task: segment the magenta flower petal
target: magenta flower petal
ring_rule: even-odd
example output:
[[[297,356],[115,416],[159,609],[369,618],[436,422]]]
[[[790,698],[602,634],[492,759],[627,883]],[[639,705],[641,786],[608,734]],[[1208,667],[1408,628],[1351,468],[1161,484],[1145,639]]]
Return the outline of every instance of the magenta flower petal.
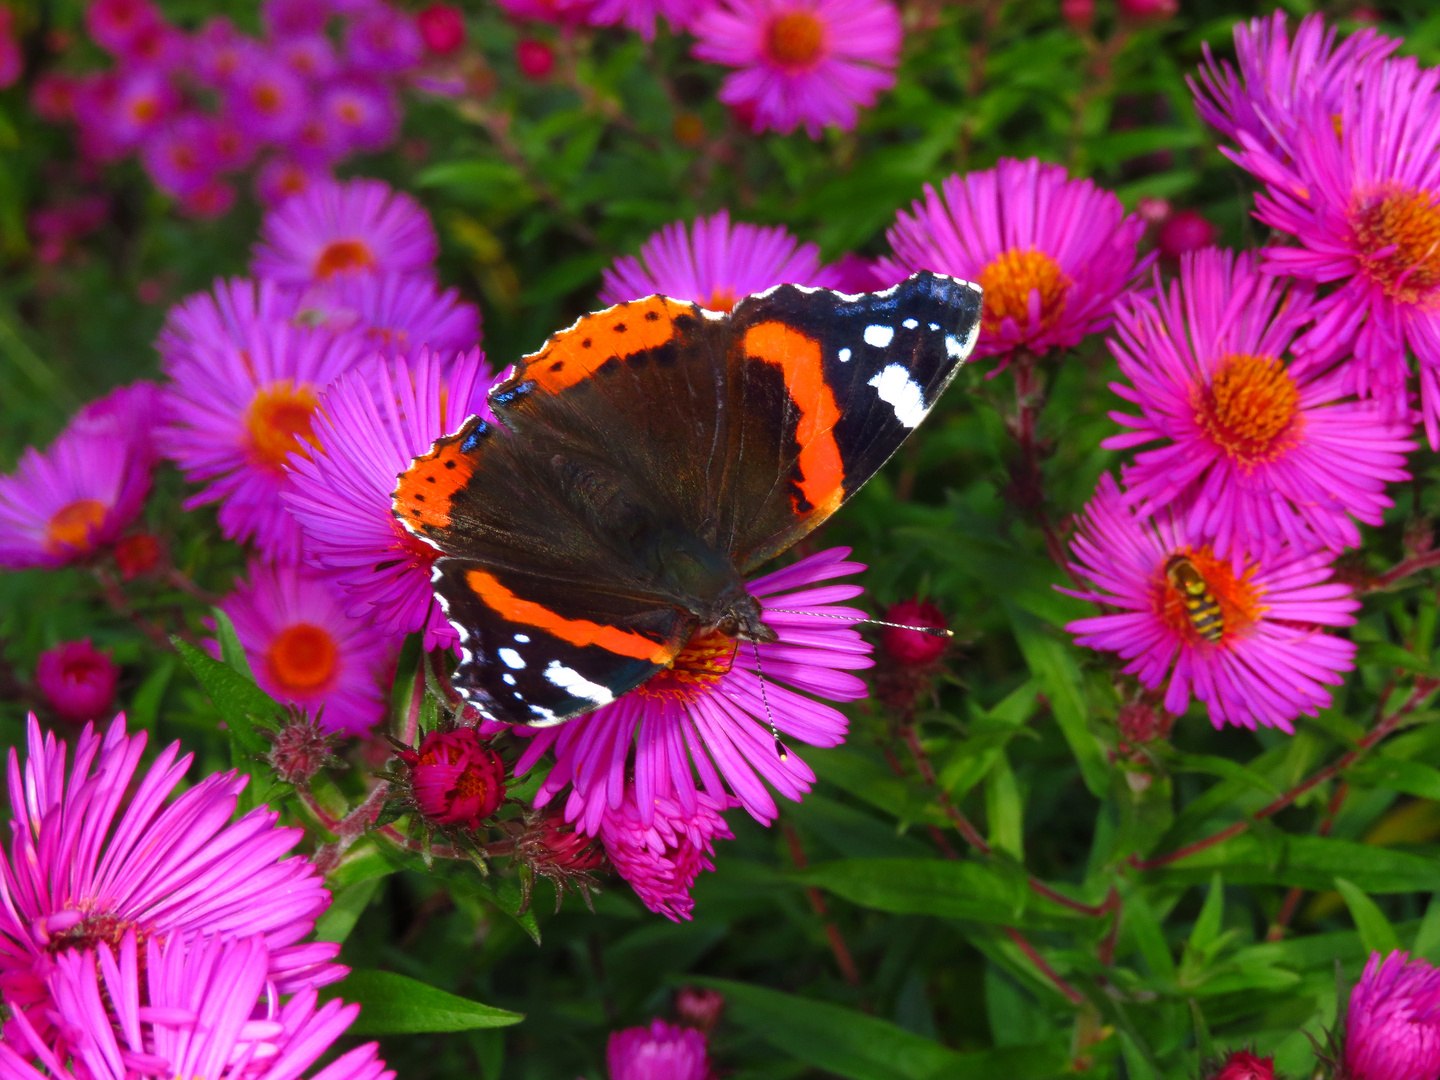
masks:
[[[1149,522],[1130,511],[1113,477],[1105,474],[1072,542],[1076,572],[1090,579],[1094,591],[1073,594],[1119,609],[1118,613],[1077,620],[1066,627],[1083,647],[1116,653],[1127,662],[1124,669],[1151,690],[1166,686],[1164,709],[1174,714],[1183,713],[1192,693],[1207,705],[1213,725],[1273,726],[1289,732],[1296,715],[1313,715],[1332,701],[1327,685],[1338,685],[1353,666],[1355,644],[1322,632],[1321,627],[1351,625],[1359,605],[1347,588],[1329,582],[1334,554],[1289,548],[1256,558],[1237,550],[1221,561],[1184,519],[1165,511]],[[1222,620],[1219,640],[1206,639],[1190,614],[1170,569],[1176,557],[1185,559],[1217,606]]]
[[[301,321],[341,330],[352,330],[365,339],[369,347],[391,358],[417,354],[424,346],[445,357],[477,347],[480,339],[480,312],[476,306],[462,300],[457,289],[444,290],[431,278],[392,272],[369,275],[342,275],[306,291],[297,303]]]
[[[700,1031],[667,1023],[657,1017],[649,1027],[637,1027],[614,1032],[610,1037],[607,1047],[607,1064],[610,1080],[707,1080],[712,1075],[705,1037]]]
[[[250,582],[241,581],[220,606],[233,622],[257,681],[276,700],[304,707],[324,728],[361,736],[384,716],[386,679],[391,675],[397,643],[393,636],[365,621],[345,614],[346,596],[332,576],[301,565],[268,565],[255,561],[249,567]]]
[[[1118,298],[1132,288],[1151,257],[1137,261],[1137,246],[1146,225],[1140,217],[1125,214],[1119,198],[1088,180],[1070,179],[1063,167],[1003,158],[994,169],[948,177],[938,193],[927,183],[924,201],[914,203],[909,214],[902,210],[887,235],[895,255],[881,260],[880,271],[900,279],[920,269],[939,272],[979,283],[985,292],[985,307],[975,355],[1003,354],[1022,346],[1036,353],[1076,345],[1084,336],[1109,327]]]
[[[307,536],[309,557],[331,570],[344,593],[349,614],[373,620],[388,635],[424,631],[426,650],[452,646],[456,636],[435,598],[429,574],[438,552],[405,532],[390,511],[396,477],[440,437],[458,430],[470,415],[490,416],[485,396],[493,380],[477,349],[452,361],[422,348],[413,360],[372,358],[344,377],[325,394],[315,428],[316,450],[309,458],[292,458],[293,485],[283,499]]]
[[[734,838],[720,813],[734,802],[700,793],[690,810],[667,798],[656,798],[648,804],[649,813],[642,816],[636,804],[637,791],[629,789],[615,807],[608,809],[600,820],[598,833],[610,862],[649,909],[674,921],[692,918],[693,900],[689,892],[701,870],[713,870],[713,840]]]
[[[1274,279],[1259,273],[1249,257],[1211,249],[1183,257],[1179,281],[1155,301],[1141,297],[1119,315],[1117,337],[1109,343],[1129,384],[1115,384],[1115,391],[1138,408],[1140,415],[1111,413],[1128,431],[1101,444],[1110,448],[1127,448],[1161,440],[1163,447],[1144,451],[1125,470],[1126,500],[1146,516],[1171,505],[1187,516],[1190,533],[1224,555],[1237,546],[1257,554],[1273,552],[1287,542],[1299,549],[1318,545],[1338,550],[1359,545],[1359,532],[1352,518],[1376,526],[1392,502],[1384,493],[1386,483],[1407,479],[1408,425],[1391,419],[1372,403],[1348,402],[1338,379],[1298,370],[1283,360],[1291,342],[1312,313],[1308,295],[1281,287]]]
[[[1440,1073],[1440,970],[1399,950],[1382,957],[1377,951],[1371,954],[1360,980],[1351,992],[1344,1031],[1344,1063],[1346,1075],[1357,1080],[1425,1080]]]
[[[412,197],[376,180],[320,183],[266,215],[255,251],[253,269],[256,276],[298,286],[326,280],[339,273],[381,271],[428,273],[438,253],[438,242],[428,215]]]
[[[719,95],[722,102],[751,112],[754,130],[774,129],[786,134],[802,124],[811,138],[818,139],[827,125],[852,130],[858,121],[858,108],[872,106],[880,93],[894,85],[902,38],[900,11],[887,0],[720,0],[690,19],[690,29],[697,39],[693,52],[696,58],[740,69],[726,77]]]
[[[727,210],[710,217],[697,219],[687,228],[684,222],[671,223],[642,244],[639,258],[625,255],[604,271],[600,302],[612,305],[657,294],[699,304],[711,310],[729,311],[740,298],[784,283],[828,287],[839,283],[839,273],[820,264],[818,247],[810,243],[801,244],[784,228],[731,223]]]
[[[865,569],[862,564],[845,561],[849,548],[833,548],[751,582],[750,590],[761,602],[765,622],[779,633],[779,643],[758,646],[712,634],[697,634],[671,668],[615,702],[558,727],[514,730],[534,739],[514,768],[517,776],[530,768],[547,749],[554,749],[555,763],[536,796],[536,805],[544,805],[570,786],[564,814],[581,831],[595,836],[607,812],[617,810],[625,796],[627,774],[633,774],[639,820],[648,826],[655,800],[671,800],[687,813],[694,812],[700,792],[720,800],[732,793],[751,815],[767,824],[778,812],[766,783],[794,801],[808,792],[816,777],[789,747],[782,760],[768,725],[799,742],[830,747],[843,741],[849,724],[844,715],[808,694],[846,702],[866,696],[865,683],[847,672],[872,666],[871,647],[851,626],[866,616],[861,610],[835,605],[862,593],[860,585],[810,586]]]
[[[41,732],[32,715],[28,730],[28,754],[23,769],[15,748],[10,752],[8,782],[13,815],[10,848],[0,860],[0,984],[15,1023],[23,1019],[49,1039],[53,1002],[45,982],[56,960],[133,933],[143,940],[196,932],[265,937],[273,960],[270,977],[285,992],[322,985],[343,976],[345,969],[329,963],[339,950],[335,945],[298,945],[330,902],[322,880],[306,858],[283,856],[301,839],[301,830],[274,827],[279,815],[262,806],[231,822],[245,778],[233,772],[208,776],[165,805],[192,762],[172,743],[145,773],[138,771],[147,736],[127,736],[122,715],[101,736],[88,725],[78,738],[72,765],[66,770],[67,744]],[[7,1025],[7,1041],[17,1033]]]

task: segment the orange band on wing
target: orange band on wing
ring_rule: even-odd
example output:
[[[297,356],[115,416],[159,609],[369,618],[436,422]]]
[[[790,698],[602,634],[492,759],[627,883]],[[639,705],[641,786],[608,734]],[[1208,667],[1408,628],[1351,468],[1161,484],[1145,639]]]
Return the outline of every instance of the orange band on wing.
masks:
[[[464,440],[471,429],[468,424],[460,433],[437,440],[428,453],[416,457],[409,468],[398,477],[398,484],[392,496],[392,510],[403,518],[416,531],[447,528],[450,523],[450,509],[453,498],[469,481],[475,468],[476,456],[461,450]]]
[[[566,642],[579,646],[597,645],[615,654],[645,660],[662,665],[672,660],[677,651],[666,644],[656,642],[640,634],[585,620],[566,619],[540,604],[519,598],[492,575],[478,570],[471,570],[466,573],[466,582],[476,595],[495,611],[509,621],[539,628]]]
[[[829,515],[843,502],[844,467],[833,429],[841,414],[831,390],[825,382],[819,342],[781,322],[764,322],[751,327],[745,334],[744,346],[747,357],[780,366],[786,387],[800,413],[795,438],[800,446],[799,463],[802,477],[797,486],[818,513]]]
[[[525,358],[523,371],[518,377],[533,381],[543,390],[559,392],[591,376],[612,360],[618,365],[628,357],[664,344],[674,337],[676,316],[690,313],[694,307],[657,296],[623,304],[581,318],[576,325],[556,335],[540,351]]]

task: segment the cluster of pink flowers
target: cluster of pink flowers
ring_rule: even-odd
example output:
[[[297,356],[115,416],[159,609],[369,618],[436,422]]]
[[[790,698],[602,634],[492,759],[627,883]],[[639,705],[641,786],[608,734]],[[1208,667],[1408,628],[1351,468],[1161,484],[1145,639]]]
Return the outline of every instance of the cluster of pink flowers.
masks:
[[[1425,961],[1395,950],[1387,956],[1372,952],[1360,980],[1350,993],[1346,1016],[1339,1036],[1340,1061],[1335,1063],[1349,1080],[1428,1080],[1440,1073],[1440,971]]]
[[[221,15],[189,35],[166,21],[152,0],[90,0],[85,21],[93,39],[116,59],[113,69],[76,75],[54,70],[41,76],[33,92],[37,111],[51,120],[71,120],[78,126],[80,150],[92,162],[107,163],[135,154],[155,183],[189,213],[207,218],[226,213],[236,196],[228,177],[260,161],[254,183],[261,198],[270,204],[303,191],[351,154],[381,150],[396,138],[402,117],[397,88],[422,62],[427,46],[414,17],[382,0],[267,0],[262,8],[265,36],[261,41],[241,33]]]
[[[353,1022],[359,1006],[318,1001],[317,990],[344,977],[348,970],[334,962],[338,945],[304,942],[331,899],[312,863],[286,854],[302,836],[299,829],[277,828],[277,814],[262,806],[232,821],[246,778],[230,773],[212,775],[175,795],[192,760],[172,743],[143,774],[138,770],[147,737],[127,735],[123,715],[101,733],[86,725],[67,764],[67,744],[43,733],[31,716],[25,762],[13,747],[9,754],[10,844],[0,855],[0,998],[6,1017],[0,1049],[0,1076],[8,1080],[125,1079],[140,1061],[147,1076],[220,1076],[239,1059],[253,1064],[247,1075],[293,1079],[310,1067]],[[349,1051],[315,1074],[316,1080],[391,1080],[373,1042]]]

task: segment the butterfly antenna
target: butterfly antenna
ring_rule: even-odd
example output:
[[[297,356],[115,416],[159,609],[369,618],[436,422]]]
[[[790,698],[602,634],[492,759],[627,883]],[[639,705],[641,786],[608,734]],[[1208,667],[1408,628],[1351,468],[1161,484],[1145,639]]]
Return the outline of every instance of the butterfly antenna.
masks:
[[[766,715],[766,719],[773,737],[776,754],[781,762],[786,762],[788,758],[788,752],[781,740],[770,709],[765,689],[765,681],[761,667],[760,655],[758,651],[758,644],[752,640],[752,648],[754,652],[756,671],[760,686],[760,694]]]
[[[810,610],[803,611],[767,608],[767,611],[804,615],[808,617],[828,618],[845,620],[853,625],[866,624],[909,630],[936,637],[953,638],[955,633],[948,628],[897,623],[871,618],[855,619],[851,616],[817,612]]]

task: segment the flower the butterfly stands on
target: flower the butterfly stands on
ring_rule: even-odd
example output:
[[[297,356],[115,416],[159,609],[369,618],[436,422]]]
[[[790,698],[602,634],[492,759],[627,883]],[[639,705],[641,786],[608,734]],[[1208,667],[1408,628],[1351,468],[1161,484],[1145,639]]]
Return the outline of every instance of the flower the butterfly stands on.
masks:
[[[753,572],[818,528],[883,465],[928,413],[974,347],[981,315],[979,287],[924,271],[883,292],[853,295],[786,284],[740,300],[728,314],[655,295],[585,316],[519,364],[488,396],[494,421],[474,415],[399,475],[392,511],[408,531],[437,552],[430,580],[460,643],[454,674],[432,653],[425,671],[458,720],[491,737],[507,729],[532,740],[514,769],[522,775],[553,747],[556,760],[534,800],[542,807],[569,785],[563,819],[595,837],[650,906],[673,917],[689,915],[688,885],[709,862],[712,838],[730,835],[721,812],[740,805],[765,823],[778,813],[764,782],[793,800],[808,792],[815,776],[780,737],[828,747],[844,741],[846,717],[815,697],[853,701],[867,692],[852,670],[871,666],[870,647],[853,628],[867,613],[838,604],[862,592],[856,584],[822,584],[864,568],[834,548],[755,580]]]

